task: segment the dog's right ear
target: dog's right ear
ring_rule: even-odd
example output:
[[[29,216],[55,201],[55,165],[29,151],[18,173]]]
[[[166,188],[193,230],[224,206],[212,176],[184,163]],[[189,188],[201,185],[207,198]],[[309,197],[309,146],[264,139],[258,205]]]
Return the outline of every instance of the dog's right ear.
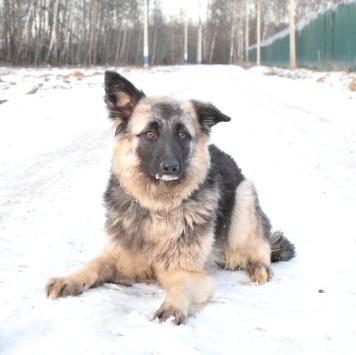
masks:
[[[227,122],[231,120],[231,118],[223,113],[213,105],[209,103],[199,102],[201,101],[191,100],[194,107],[200,123],[203,130],[209,134],[212,126],[220,122]]]
[[[132,83],[118,73],[111,71],[105,71],[105,100],[107,107],[109,111],[109,117],[114,121],[118,120],[124,122],[128,120],[132,114],[135,107],[140,100],[145,97],[144,93],[136,88]]]

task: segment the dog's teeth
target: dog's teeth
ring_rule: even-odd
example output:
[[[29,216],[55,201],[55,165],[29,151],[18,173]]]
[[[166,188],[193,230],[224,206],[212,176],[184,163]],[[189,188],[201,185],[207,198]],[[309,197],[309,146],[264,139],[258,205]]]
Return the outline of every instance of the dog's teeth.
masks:
[[[156,174],[155,177],[156,180],[169,181],[175,180],[179,179],[179,176],[164,175],[160,176],[159,174]]]
[[[163,175],[161,179],[164,181],[170,181],[179,179],[179,176],[173,176],[167,175]]]

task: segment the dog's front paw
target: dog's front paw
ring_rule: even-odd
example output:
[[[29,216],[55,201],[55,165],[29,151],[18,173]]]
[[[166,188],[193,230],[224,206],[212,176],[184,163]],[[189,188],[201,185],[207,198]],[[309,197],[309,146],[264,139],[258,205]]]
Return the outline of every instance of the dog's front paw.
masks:
[[[155,314],[154,319],[158,318],[160,322],[164,322],[172,318],[171,322],[175,325],[179,325],[184,323],[187,317],[182,311],[172,306],[164,304],[162,304]]]
[[[248,267],[248,272],[253,282],[260,284],[264,283],[268,281],[272,278],[272,272],[270,268],[267,264],[263,263],[251,263]]]
[[[50,279],[47,284],[45,288],[45,295],[49,298],[55,299],[56,298],[71,296],[75,296],[80,294],[85,291],[87,287],[85,283],[81,283],[74,280],[70,277],[56,277]]]

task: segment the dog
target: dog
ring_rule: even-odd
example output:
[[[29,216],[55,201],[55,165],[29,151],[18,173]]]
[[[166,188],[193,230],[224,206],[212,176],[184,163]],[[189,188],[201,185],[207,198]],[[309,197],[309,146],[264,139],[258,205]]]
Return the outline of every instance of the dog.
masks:
[[[178,326],[208,301],[214,291],[214,282],[207,272],[211,266],[218,266],[232,270],[240,268],[247,270],[253,282],[263,284],[272,278],[271,262],[288,260],[295,256],[295,246],[279,231],[272,232],[270,221],[260,206],[256,190],[252,182],[246,179],[233,159],[214,145],[208,143],[212,127],[218,123],[231,120],[212,104],[194,100],[180,101],[167,97],[148,97],[125,78],[116,72],[106,71],[105,76],[105,100],[110,118],[113,122],[115,131],[111,176],[104,197],[106,209],[105,240],[103,251],[78,271],[65,276],[50,279],[45,289],[46,296],[53,299],[81,294],[89,288],[106,283],[142,282],[155,281],[167,292],[164,301],[153,317],[161,322],[169,320]]]

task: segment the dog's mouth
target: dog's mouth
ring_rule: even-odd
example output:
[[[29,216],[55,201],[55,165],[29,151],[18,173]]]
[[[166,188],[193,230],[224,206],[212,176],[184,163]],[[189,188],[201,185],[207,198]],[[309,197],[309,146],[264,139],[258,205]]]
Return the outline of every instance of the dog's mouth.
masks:
[[[180,179],[180,175],[163,174],[156,174],[155,177],[156,180],[165,181],[172,181]]]

